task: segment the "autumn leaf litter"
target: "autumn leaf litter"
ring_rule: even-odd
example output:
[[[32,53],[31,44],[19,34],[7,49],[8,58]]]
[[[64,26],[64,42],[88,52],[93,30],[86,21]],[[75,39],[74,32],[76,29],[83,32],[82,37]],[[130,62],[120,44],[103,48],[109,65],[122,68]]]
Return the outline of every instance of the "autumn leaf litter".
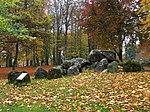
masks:
[[[50,110],[54,108],[58,111],[77,111],[81,110],[86,111],[95,111],[99,110],[99,107],[103,107],[104,109],[112,111],[113,110],[120,110],[133,111],[150,110],[150,73],[146,72],[132,73],[127,73],[121,72],[113,74],[111,73],[95,73],[91,71],[84,71],[86,72],[79,74],[81,75],[60,78],[51,80],[43,79],[38,80],[32,79],[32,82],[26,86],[18,87],[12,84],[6,84],[8,80],[0,80],[0,105],[5,105],[22,107],[33,108],[38,105],[38,108],[42,108]]]

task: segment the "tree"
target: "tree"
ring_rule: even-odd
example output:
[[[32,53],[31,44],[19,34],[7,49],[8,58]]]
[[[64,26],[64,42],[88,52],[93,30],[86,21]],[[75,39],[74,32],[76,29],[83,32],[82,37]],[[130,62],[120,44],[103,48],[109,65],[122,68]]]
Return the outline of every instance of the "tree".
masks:
[[[34,39],[30,36],[29,35],[29,30],[24,26],[20,23],[15,20],[20,17],[15,14],[11,12],[11,8],[15,6],[15,4],[13,4],[17,1],[13,0],[9,1],[9,0],[4,1],[2,0],[1,3],[0,7],[2,10],[0,12],[0,22],[1,20],[0,29],[1,33],[0,34],[1,40],[1,44],[10,43],[15,43],[16,49],[15,57],[14,60],[13,65],[13,69],[15,69],[16,64],[17,66],[18,50],[18,41],[21,40],[30,39]],[[4,49],[4,46],[2,46],[2,50],[1,51],[5,50]]]
[[[74,10],[74,1],[72,0],[64,0],[64,6],[65,6],[63,10],[64,10],[63,15],[64,13],[64,24],[65,28],[64,37],[64,45],[63,43],[64,48],[64,52],[65,56],[64,54],[65,59],[67,59],[67,48],[68,34],[68,29],[70,25],[71,18],[73,14]]]
[[[81,22],[81,24],[86,32],[89,34],[91,43],[92,44],[92,48],[97,48],[110,49],[114,50],[117,54],[119,59],[121,62],[123,61],[122,56],[123,43],[127,37],[128,38],[132,39],[135,42],[137,38],[136,39],[137,32],[136,34],[135,19],[135,11],[130,9],[131,8],[131,4],[133,5],[132,7],[134,7],[133,2],[129,2],[117,0],[96,0],[92,2],[92,4],[87,3],[87,2],[84,4],[85,8],[82,12],[83,18]]]
[[[150,10],[150,1],[146,0],[141,0],[140,5],[141,6],[137,13],[137,14],[140,18],[138,22],[138,23],[140,27],[139,32],[142,32],[141,38],[142,37],[140,41],[140,47],[147,47],[145,46],[149,47],[150,45],[150,31],[149,33],[150,29],[150,12],[149,14]]]
[[[57,0],[53,0],[52,2],[52,6],[53,6],[51,10],[52,15],[54,19],[53,24],[53,32],[54,36],[56,36],[54,48],[53,55],[54,64],[58,65],[61,64],[61,48],[62,50],[61,45],[61,37],[62,31],[63,17],[63,12],[62,8],[63,10],[63,5],[61,1]]]
[[[31,35],[38,38],[36,39],[42,39],[44,43],[43,45],[44,59],[46,65],[48,65],[48,61],[50,54],[50,49],[49,47],[51,35],[51,26],[52,20],[51,16],[47,13],[49,7],[48,2],[47,0],[41,1],[43,0],[34,0],[36,1],[28,0],[22,0],[20,6],[20,7],[22,6],[23,7],[18,9],[20,10],[17,14],[22,17],[18,20],[21,22],[30,30],[30,35]],[[32,65],[35,66],[36,66],[38,62],[35,60],[38,60],[37,53],[36,54],[37,45],[37,41],[33,41],[31,46],[32,54]]]
[[[150,1],[148,0],[141,0],[140,4],[141,2],[141,7],[138,13],[145,13],[142,15],[142,19],[140,20],[142,25],[141,28],[141,29],[145,30],[145,33],[149,33],[149,36],[150,38],[150,32],[149,32],[150,28],[149,25],[150,27],[150,12],[149,14],[150,10]]]
[[[51,23],[52,21],[51,16],[46,13],[47,1],[48,0],[41,1],[43,0],[35,0],[37,1],[29,0],[13,0],[10,2],[4,2],[4,4],[2,5],[8,4],[7,10],[8,14],[12,15],[14,16],[5,16],[8,17],[9,17],[10,21],[5,25],[8,25],[8,28],[3,29],[2,34],[3,32],[3,41],[1,42],[6,43],[6,42],[11,43],[16,43],[16,53],[14,61],[14,66],[18,65],[17,64],[18,55],[19,55],[18,47],[20,44],[20,47],[19,48],[27,46],[26,53],[26,58],[29,54],[32,49],[32,55],[33,59],[32,60],[33,66],[37,66],[36,65],[38,59],[36,51],[37,47],[36,44],[35,37],[38,39],[42,39],[44,43],[46,39],[47,40],[45,44],[46,46],[47,44],[47,49],[43,49],[46,50],[47,54],[43,55],[45,56],[45,60],[48,61],[50,51],[48,51],[49,47],[49,44],[50,40],[49,40],[51,32]],[[2,51],[6,49],[4,46],[3,47]],[[15,34],[11,36],[10,32]],[[8,19],[6,17],[6,19],[7,21]],[[25,40],[26,44],[24,42]],[[47,62],[46,62],[47,64],[49,63]],[[19,26],[14,26],[17,25]]]

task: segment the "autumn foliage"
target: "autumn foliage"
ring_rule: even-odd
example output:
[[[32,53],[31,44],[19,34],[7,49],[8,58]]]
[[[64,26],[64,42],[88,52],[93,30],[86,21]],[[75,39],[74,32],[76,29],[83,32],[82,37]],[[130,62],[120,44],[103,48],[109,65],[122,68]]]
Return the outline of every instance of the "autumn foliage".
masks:
[[[95,48],[104,49],[110,49],[114,50],[117,54],[121,62],[122,60],[122,55],[121,57],[123,41],[125,41],[125,37],[130,36],[135,32],[134,22],[135,22],[133,18],[136,18],[132,15],[135,15],[135,12],[130,9],[130,5],[132,4],[133,6],[133,1],[123,0],[125,1],[113,0],[96,0],[91,4],[85,3],[84,6],[84,8],[82,12],[83,19],[81,21],[81,26],[83,26],[84,31],[89,34],[92,43],[95,43]]]

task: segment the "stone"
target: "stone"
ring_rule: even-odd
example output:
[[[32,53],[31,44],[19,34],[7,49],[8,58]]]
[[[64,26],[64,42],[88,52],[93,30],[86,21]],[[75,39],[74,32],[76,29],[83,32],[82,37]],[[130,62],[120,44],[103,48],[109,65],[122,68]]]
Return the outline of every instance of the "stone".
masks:
[[[47,73],[48,75],[47,71],[42,68],[37,68],[34,74],[35,75],[35,79],[47,78]]]
[[[8,83],[14,83],[15,82],[17,77],[19,76],[20,72],[19,72],[16,70],[12,70],[12,71],[8,73]]]
[[[112,61],[114,62],[109,63],[107,67],[108,71],[109,72],[114,73],[118,71],[118,62],[116,61]]]
[[[67,71],[67,75],[77,75],[81,72],[79,72],[79,68],[75,65],[73,66],[71,66]]]
[[[63,68],[67,70],[67,75],[75,75],[79,74],[79,73],[84,71],[90,64],[91,63],[87,60],[83,58],[74,58],[70,60],[65,60],[61,65]]]
[[[50,69],[49,70],[47,76],[48,79],[52,79],[61,78],[62,76],[67,74],[65,68],[64,70],[62,66],[56,66],[58,67],[54,67]]]
[[[71,60],[75,63],[77,62],[81,65],[80,69],[81,68],[87,67],[92,64],[87,60],[83,58],[75,58]]]
[[[29,73],[25,72],[27,71],[22,71],[16,79],[16,84],[21,83],[19,84],[23,83],[27,83],[31,82]],[[26,75],[23,75],[24,74]],[[21,77],[21,75],[22,75],[22,76]]]
[[[73,63],[71,60],[65,60],[61,65],[64,69],[67,69],[74,64]]]
[[[116,53],[114,51],[110,50],[92,50],[89,55],[89,61],[92,63],[99,61],[100,61],[104,58],[107,58],[109,64],[110,63],[113,61],[116,61]]]
[[[91,63],[87,60],[83,58],[74,58],[70,60],[65,60],[61,65],[64,69],[68,69],[70,67],[74,65],[78,65],[79,68],[83,68],[83,67],[91,65],[89,64]]]
[[[107,69],[108,61],[105,57],[104,60],[103,58],[100,62],[96,62],[95,65],[94,71],[97,72],[101,72],[106,69]]]

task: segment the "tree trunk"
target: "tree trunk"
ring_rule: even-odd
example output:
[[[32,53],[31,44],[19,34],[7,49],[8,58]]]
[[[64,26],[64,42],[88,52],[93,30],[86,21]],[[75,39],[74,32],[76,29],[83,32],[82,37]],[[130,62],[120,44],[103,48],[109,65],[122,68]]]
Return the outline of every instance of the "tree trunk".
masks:
[[[122,51],[121,47],[118,52],[115,48],[114,50],[118,56],[120,62],[123,62]]]
[[[59,49],[60,48],[58,44],[56,46],[56,65],[60,65],[61,63],[61,53]]]
[[[47,57],[45,57],[45,65],[49,65],[48,60],[50,59]]]
[[[52,64],[55,65],[56,65],[56,51],[55,53],[56,49],[56,46],[55,46],[52,53],[52,58],[51,56],[52,60]]]
[[[44,49],[42,50],[44,50],[45,64],[45,65],[49,65],[49,61],[50,53],[50,38],[51,37],[48,36],[44,37],[44,41],[43,39],[44,43],[43,47]],[[48,32],[48,27],[45,27],[45,32]]]
[[[60,33],[60,27],[58,27],[57,30],[57,34],[56,47],[56,65],[60,65],[61,63],[61,57],[60,46],[61,40],[60,39],[60,35],[61,31]]]
[[[7,53],[6,56],[6,67],[9,67],[9,53]]]
[[[32,66],[35,67],[36,65],[36,55],[35,50],[35,46],[33,46],[32,49]]]
[[[12,67],[13,66],[12,59],[12,53],[10,53],[9,60],[9,67]]]
[[[15,70],[15,67],[17,67],[18,62],[17,64],[19,50],[19,45],[17,41],[16,46],[16,51],[14,60],[12,68],[12,70]]]
[[[90,38],[90,34],[88,32],[88,44],[89,54],[91,52],[92,48]]]
[[[6,67],[12,67],[12,53],[8,52],[6,55]]]
[[[79,30],[80,43],[80,57],[82,57],[82,36],[81,27]]]
[[[123,62],[122,53],[122,49],[119,49],[119,51],[118,56],[120,61]]]
[[[26,52],[26,66],[29,66],[29,63],[28,54],[29,56],[28,51],[29,51],[27,47]]]
[[[36,59],[37,66],[40,66],[39,58],[37,56]]]
[[[64,41],[64,55],[65,53],[64,57],[65,61],[67,58],[67,46],[68,36],[67,32],[68,34],[68,23],[65,24],[65,28]]]

